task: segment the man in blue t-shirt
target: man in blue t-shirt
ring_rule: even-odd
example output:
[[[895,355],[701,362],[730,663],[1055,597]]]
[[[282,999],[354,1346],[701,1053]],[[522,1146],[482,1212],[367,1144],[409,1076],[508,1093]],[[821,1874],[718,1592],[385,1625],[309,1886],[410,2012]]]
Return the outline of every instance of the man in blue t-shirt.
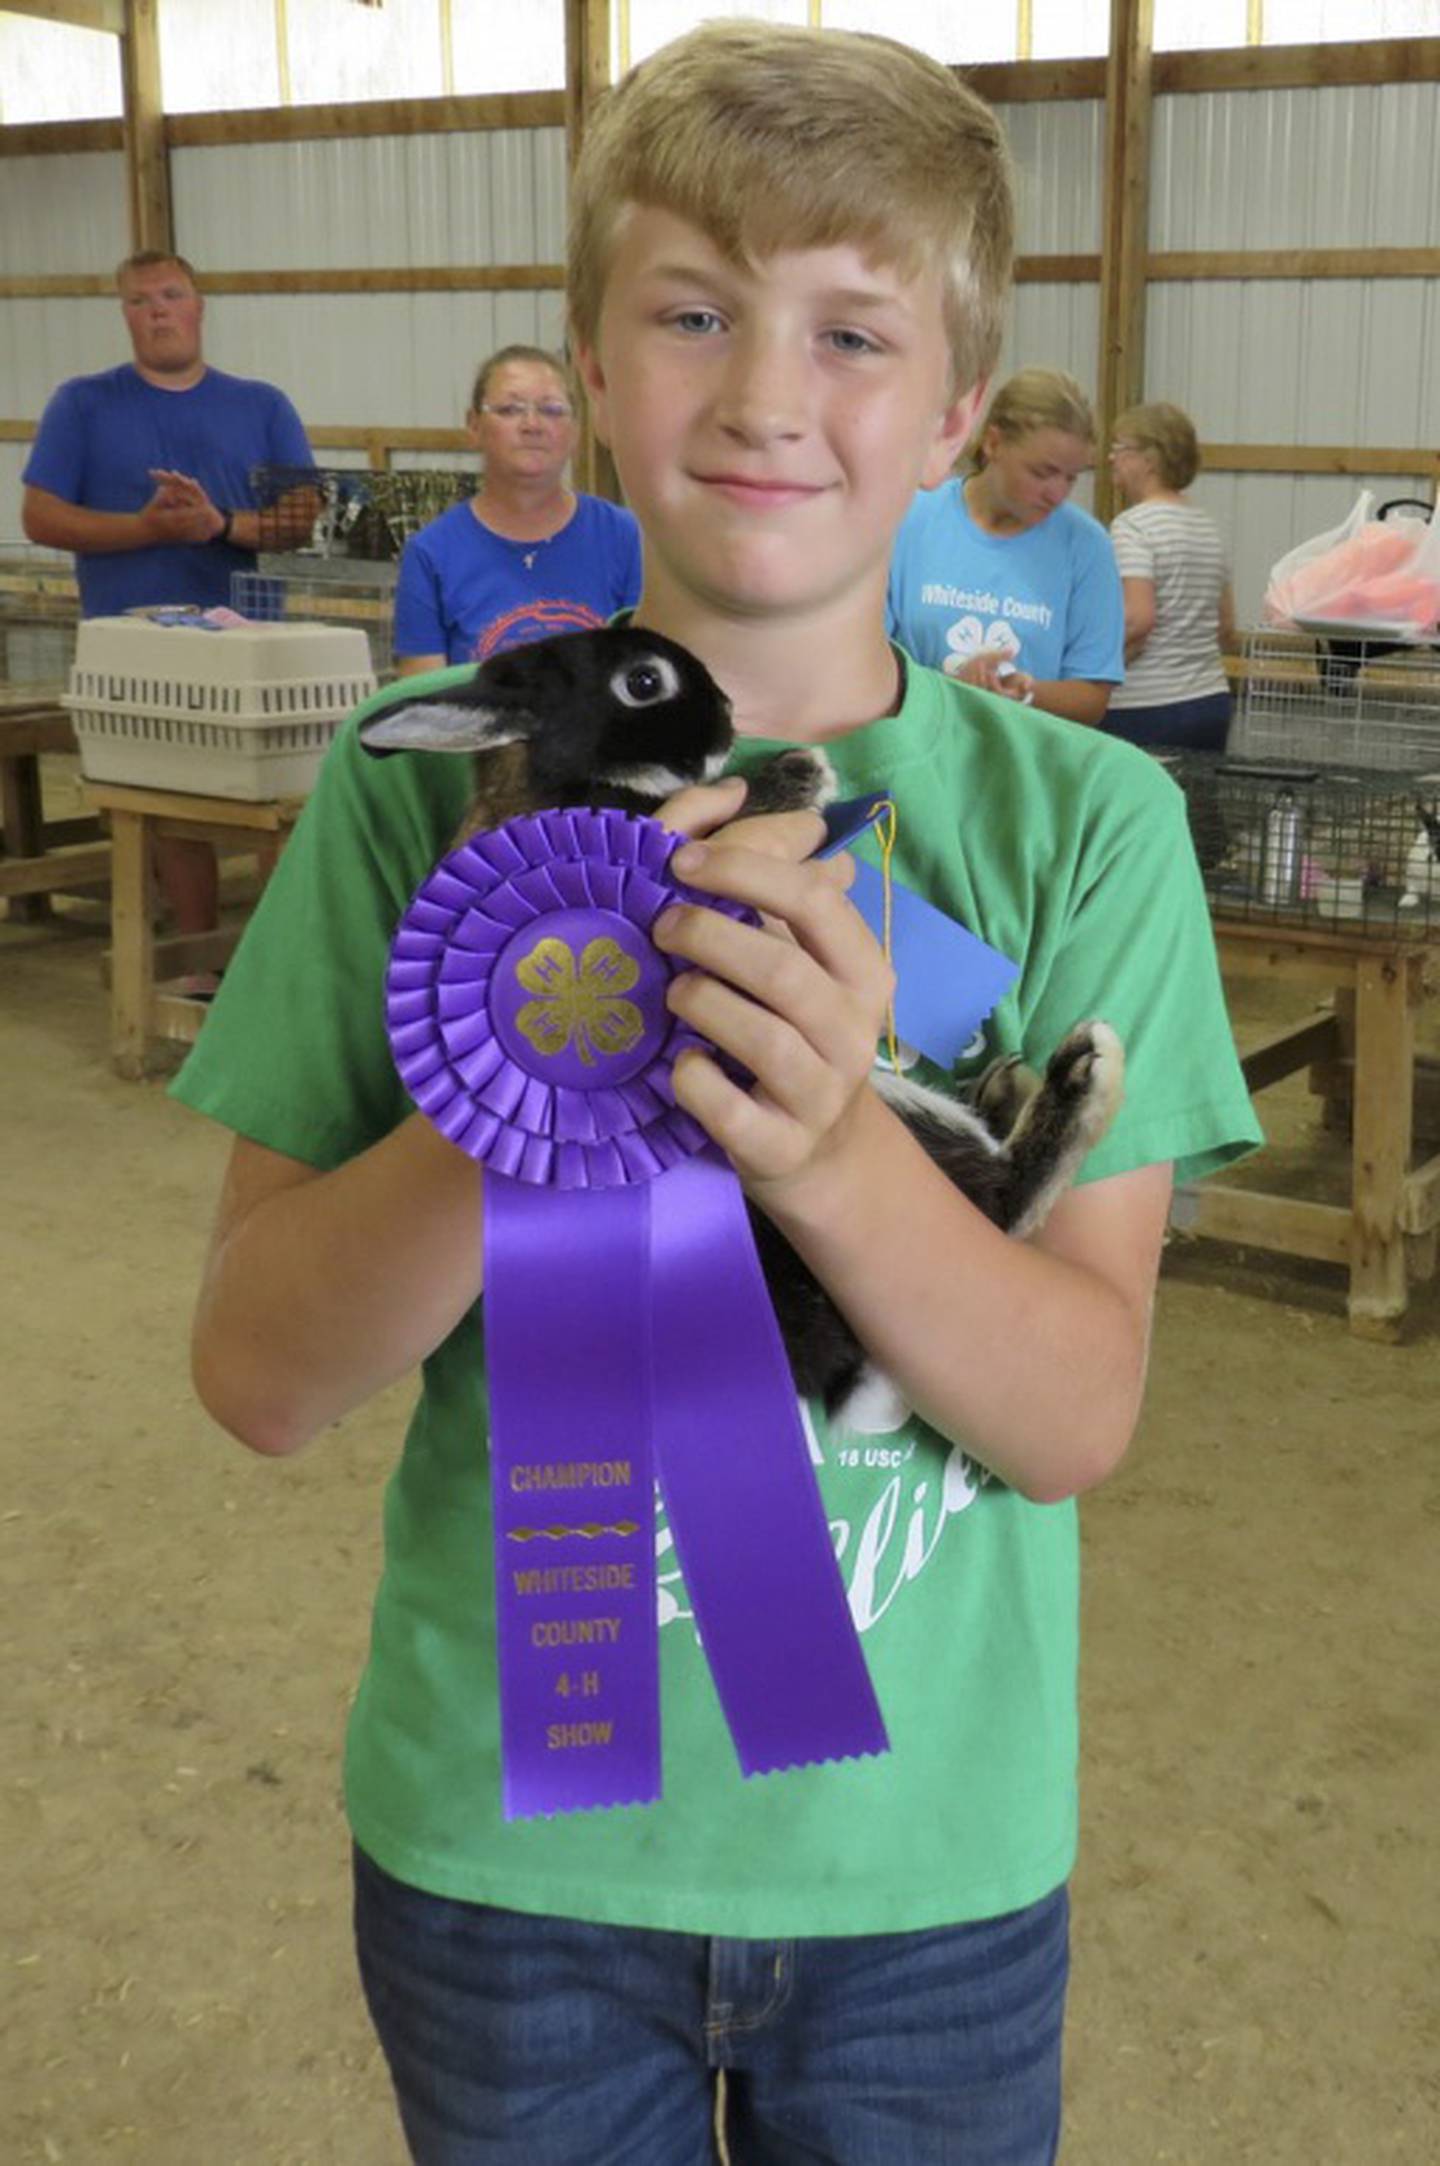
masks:
[[[260,463],[309,467],[314,459],[292,403],[275,386],[224,374],[206,365],[202,351],[203,300],[190,264],[176,256],[145,250],[121,263],[116,281],[135,356],[132,363],[62,383],[46,406],[24,474],[22,525],[31,542],[75,553],[82,616],[112,615],[146,604],[227,604],[232,572],[253,569],[261,525],[249,473]],[[178,933],[203,932],[217,923],[217,875],[213,850],[206,843],[169,840],[157,845],[157,871]],[[314,501],[303,491],[290,502],[292,515],[304,525]]]

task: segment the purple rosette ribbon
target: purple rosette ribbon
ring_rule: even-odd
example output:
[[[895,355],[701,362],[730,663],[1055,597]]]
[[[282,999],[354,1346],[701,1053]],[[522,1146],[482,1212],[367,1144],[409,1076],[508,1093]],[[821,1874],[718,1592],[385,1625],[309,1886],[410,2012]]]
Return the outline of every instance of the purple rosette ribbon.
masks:
[[[463,843],[421,884],[396,933],[386,985],[387,1024],[402,1083],[436,1128],[485,1167],[484,1274],[505,1817],[654,1802],[662,1794],[653,1497],[657,1477],[716,1690],[746,1775],[888,1749],[884,1726],[854,1629],[737,1176],[703,1131],[675,1102],[669,1075],[680,1050],[704,1043],[669,1013],[664,995],[676,966],[649,938],[656,916],[676,899],[751,914],[686,888],[669,871],[679,839],[650,820],[614,811],[559,810],[521,817]]]

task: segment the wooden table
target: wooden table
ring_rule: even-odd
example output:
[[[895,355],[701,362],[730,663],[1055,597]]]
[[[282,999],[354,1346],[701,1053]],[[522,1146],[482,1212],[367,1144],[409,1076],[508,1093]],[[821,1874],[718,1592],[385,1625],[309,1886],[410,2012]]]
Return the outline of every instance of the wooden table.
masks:
[[[58,687],[0,685],[0,897],[7,898],[10,915],[32,922],[50,915],[50,895],[103,885],[109,877],[110,851],[94,818],[46,822],[43,812],[39,759],[43,753],[76,752],[76,740],[68,715],[58,703]]]
[[[152,1039],[194,1042],[208,1012],[205,1002],[163,989],[168,977],[222,968],[240,938],[237,929],[157,941],[153,929],[153,840],[158,836],[209,841],[220,853],[255,852],[260,862],[262,880],[268,876],[302,808],[303,799],[250,802],[94,781],[85,784],[86,801],[109,818],[112,837],[111,1041],[113,1066],[122,1077],[136,1080],[145,1074]]]
[[[1241,1061],[1252,1095],[1307,1066],[1319,1088],[1333,1096],[1340,1078],[1350,1095],[1352,1122],[1351,1189],[1348,1204],[1332,1205],[1208,1181],[1178,1190],[1171,1220],[1180,1230],[1341,1266],[1349,1273],[1348,1311],[1351,1330],[1362,1337],[1393,1340],[1400,1336],[1412,1286],[1435,1271],[1440,1209],[1440,1154],[1413,1168],[1416,1010],[1435,992],[1440,946],[1398,931],[1375,938],[1344,929],[1217,921],[1215,930],[1222,971],[1228,976],[1276,980],[1336,992],[1335,1009],[1286,1028],[1251,1050]]]

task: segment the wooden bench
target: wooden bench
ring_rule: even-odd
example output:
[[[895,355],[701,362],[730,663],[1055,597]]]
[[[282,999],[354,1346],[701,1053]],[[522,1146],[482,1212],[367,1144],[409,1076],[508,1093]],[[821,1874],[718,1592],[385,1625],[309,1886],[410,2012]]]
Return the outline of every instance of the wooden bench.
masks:
[[[154,935],[153,844],[156,835],[208,841],[221,853],[254,852],[265,880],[302,809],[303,799],[250,802],[94,781],[85,785],[86,802],[108,818],[112,839],[111,1053],[116,1072],[130,1080],[147,1074],[153,1040],[194,1042],[207,1014],[207,1003],[164,988],[171,976],[222,968],[239,940],[238,930],[227,930],[160,941]]]
[[[1440,1218],[1440,1154],[1412,1167],[1417,1071],[1415,1018],[1422,1002],[1434,995],[1440,950],[1434,939],[1398,934],[1376,938],[1338,928],[1272,926],[1216,920],[1215,930],[1222,971],[1228,976],[1266,979],[1335,992],[1335,1010],[1289,1026],[1246,1053],[1241,1062],[1252,1095],[1306,1067],[1330,1096],[1340,1075],[1350,1092],[1352,1144],[1349,1202],[1333,1205],[1209,1180],[1177,1190],[1171,1218],[1177,1230],[1340,1266],[1349,1273],[1348,1311],[1351,1330],[1362,1337],[1393,1340],[1401,1334],[1412,1284],[1430,1277],[1435,1269]]]
[[[0,686],[0,898],[6,899],[10,915],[30,922],[50,916],[50,895],[104,885],[110,874],[110,851],[95,817],[46,822],[43,811],[39,760],[44,753],[75,753],[76,741],[70,721],[50,687]]]

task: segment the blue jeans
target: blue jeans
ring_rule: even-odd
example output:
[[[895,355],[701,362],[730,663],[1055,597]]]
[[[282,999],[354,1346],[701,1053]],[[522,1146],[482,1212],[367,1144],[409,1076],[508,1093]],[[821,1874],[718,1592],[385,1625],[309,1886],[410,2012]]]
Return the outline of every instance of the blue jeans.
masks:
[[[1175,702],[1163,706],[1109,710],[1101,726],[1105,732],[1145,748],[1173,748],[1201,752],[1224,753],[1233,712],[1233,695],[1227,691]]]
[[[726,2073],[726,2139],[733,2166],[1051,2166],[1059,2146],[1062,2013],[1068,1972],[1068,1897],[1064,1887],[1027,1909],[977,1924],[895,1935],[757,1942],[582,1923],[435,1898],[397,1881],[355,1850],[355,1920],[362,1979],[416,2166],[702,2166],[714,2160],[715,2071]]]

